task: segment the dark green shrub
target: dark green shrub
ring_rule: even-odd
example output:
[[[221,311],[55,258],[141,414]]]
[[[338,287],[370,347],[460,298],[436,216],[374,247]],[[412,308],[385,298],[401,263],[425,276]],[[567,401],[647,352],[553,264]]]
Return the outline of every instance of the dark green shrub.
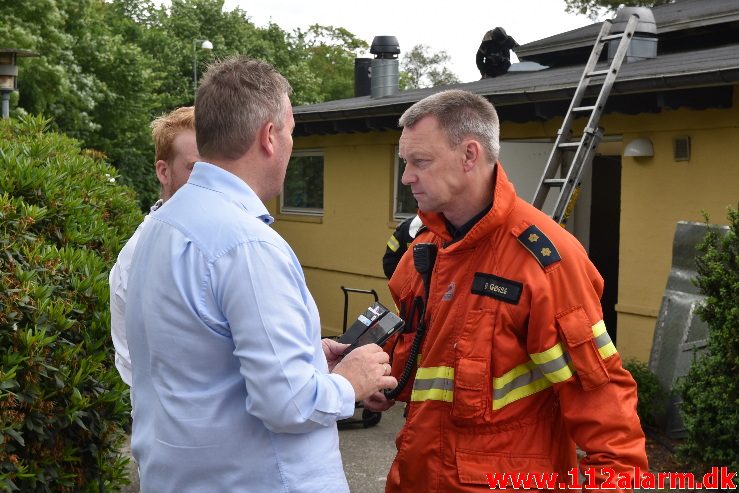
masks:
[[[0,448],[0,491],[45,492],[86,492],[113,491],[126,482],[126,460],[119,453],[130,408],[127,387],[120,381],[112,362],[109,325],[107,274],[121,246],[141,218],[133,191],[114,182],[115,168],[81,151],[76,140],[46,131],[47,120],[26,116],[18,120],[0,120],[0,422],[3,438]]]
[[[726,466],[735,471],[739,470],[739,212],[731,207],[728,212],[729,228],[722,235],[716,227],[711,227],[705,239],[698,248],[700,253],[696,260],[698,276],[695,282],[707,299],[696,311],[709,326],[708,345],[706,353],[694,362],[687,375],[678,386],[683,402],[681,408],[683,419],[688,435],[681,449],[684,458],[697,466]]]
[[[643,425],[649,426],[657,428],[662,421],[666,412],[666,401],[667,393],[655,374],[651,371],[646,363],[633,359],[624,362],[624,368],[628,370],[632,375],[637,384],[638,399],[637,412]]]

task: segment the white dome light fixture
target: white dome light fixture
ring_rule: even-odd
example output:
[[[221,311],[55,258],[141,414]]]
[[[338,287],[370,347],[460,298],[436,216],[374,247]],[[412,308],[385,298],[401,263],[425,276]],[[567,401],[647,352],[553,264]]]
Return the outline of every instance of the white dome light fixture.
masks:
[[[630,141],[625,147],[623,152],[623,156],[630,157],[652,157],[654,153],[653,145],[650,139],[645,137],[640,137]]]

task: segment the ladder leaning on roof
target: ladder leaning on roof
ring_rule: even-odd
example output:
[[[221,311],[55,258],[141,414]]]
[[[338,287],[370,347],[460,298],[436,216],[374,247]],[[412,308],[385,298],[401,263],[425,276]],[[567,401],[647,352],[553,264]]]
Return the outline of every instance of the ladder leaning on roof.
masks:
[[[567,219],[567,208],[584,169],[591,164],[597,147],[603,135],[603,130],[598,124],[606,102],[640,20],[638,14],[632,14],[622,33],[610,34],[613,24],[611,20],[604,21],[602,27],[580,80],[562,125],[559,130],[531,204],[542,210],[551,188],[560,188],[551,216],[558,224],[564,224]],[[619,44],[608,70],[594,70],[605,43],[620,38]],[[594,106],[580,106],[587,88],[595,80],[602,80],[599,94]],[[585,116],[590,115],[579,140],[571,140],[573,119],[577,116]],[[565,165],[565,153],[574,151],[574,156],[568,169]],[[561,167],[562,177],[556,177]]]

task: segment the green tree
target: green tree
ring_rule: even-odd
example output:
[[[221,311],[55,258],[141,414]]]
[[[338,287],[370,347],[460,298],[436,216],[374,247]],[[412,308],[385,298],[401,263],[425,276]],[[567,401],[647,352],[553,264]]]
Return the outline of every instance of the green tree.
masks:
[[[83,139],[98,128],[90,114],[96,102],[99,85],[84,69],[76,58],[74,52],[75,38],[66,28],[68,19],[81,11],[90,2],[69,0],[41,0],[30,2],[18,2],[11,0],[0,0],[3,21],[0,25],[0,38],[5,46],[35,51],[41,57],[20,59],[19,65],[21,73],[18,82],[20,93],[19,104],[22,112],[44,114],[54,119],[54,126]]]
[[[360,52],[368,49],[369,45],[344,28],[314,24],[305,32],[298,29],[291,37],[296,52],[303,53],[311,73],[319,77],[321,90],[320,99],[324,101],[354,97],[354,60]]]
[[[193,60],[200,76],[213,60],[236,54],[244,54],[270,62],[289,80],[294,89],[293,104],[305,104],[352,96],[355,51],[367,48],[366,44],[341,27],[315,25],[289,34],[273,22],[260,28],[251,22],[246,11],[240,9],[224,10],[224,0],[172,0],[169,6],[155,5],[152,0],[0,0],[0,9],[4,17],[0,27],[0,38],[5,46],[37,51],[41,57],[20,60],[19,96],[13,96],[13,115],[40,114],[50,118],[52,127],[82,141],[84,146],[103,152],[120,171],[122,180],[136,189],[142,209],[146,209],[157,198],[158,188],[152,165],[153,149],[148,124],[154,117],[180,106],[194,104]],[[194,48],[194,40],[209,39],[215,47],[211,52]]]
[[[149,128],[152,116],[162,108],[159,91],[163,79],[157,61],[138,46],[135,39],[126,39],[126,33],[145,30],[142,24],[132,25],[131,20],[120,15],[111,4],[100,2],[92,2],[87,21],[92,24],[77,35],[77,58],[85,69],[99,84],[96,104],[91,114],[98,126],[97,130],[85,139],[86,146],[103,151],[119,170],[124,182],[137,190],[142,208],[147,208],[157,198],[159,186],[152,168],[154,150]]]
[[[421,44],[415,46],[408,52],[403,55],[400,64],[400,80],[399,84],[401,89],[410,89],[430,87],[459,83],[460,81],[457,76],[443,65],[450,63],[451,58],[445,51],[431,52],[429,46]]]
[[[739,425],[739,209],[730,208],[728,213],[729,227],[722,235],[716,227],[711,227],[699,249],[700,255],[696,258],[697,274],[696,284],[706,297],[705,302],[695,311],[709,326],[708,345],[706,353],[694,362],[687,375],[680,383],[678,388],[683,401],[681,411],[688,436],[682,447],[682,452],[696,467],[727,466],[732,471],[739,471],[739,448],[737,444],[737,432]]]
[[[566,12],[586,15],[594,21],[605,14],[614,14],[622,5],[631,6],[637,6],[654,7],[654,6],[673,2],[675,0],[629,0],[625,1],[617,0],[565,0],[566,8]]]
[[[139,17],[145,19],[147,29],[138,37],[141,47],[163,67],[167,67],[161,89],[163,96],[163,110],[194,103],[193,60],[197,59],[198,75],[202,75],[209,62],[232,55],[243,54],[270,62],[289,80],[294,89],[293,104],[302,104],[320,102],[327,99],[327,92],[333,91],[332,84],[326,84],[321,71],[328,68],[317,61],[321,50],[339,47],[348,40],[347,47],[335,50],[333,54],[348,53],[352,42],[350,33],[343,37],[340,29],[328,28],[325,34],[320,26],[305,33],[290,34],[272,22],[262,28],[255,26],[250,20],[247,12],[239,8],[224,11],[224,0],[173,0],[170,7],[144,7],[136,11]],[[215,45],[212,51],[193,50],[193,41],[197,39],[207,39]],[[115,0],[114,3],[127,4],[129,0]],[[333,43],[325,41],[332,36],[336,38]],[[345,61],[340,61],[339,66],[345,65]]]
[[[0,26],[0,36],[9,46],[36,51],[41,57],[22,59],[20,68],[18,108],[12,114],[42,114],[52,119],[52,127],[82,141],[86,147],[94,148],[106,154],[123,173],[124,180],[132,184],[147,201],[158,192],[151,164],[152,148],[148,132],[148,124],[151,114],[158,105],[156,94],[159,85],[153,60],[119,33],[124,27],[125,20],[107,3],[100,0],[40,0],[31,2],[11,2],[0,7],[6,20]]]
[[[126,12],[138,26],[146,28],[141,32],[134,32],[142,49],[155,60],[163,79],[160,91],[162,96],[160,113],[185,105],[192,105],[194,101],[193,61],[197,64],[199,78],[203,74],[209,62],[237,53],[249,54],[249,50],[262,44],[256,29],[248,20],[244,12],[238,8],[228,12],[223,11],[223,0],[173,0],[169,7],[161,6],[154,8],[147,0],[136,12]],[[207,39],[213,43],[213,50],[201,50],[195,41]],[[122,12],[130,0],[115,0]]]

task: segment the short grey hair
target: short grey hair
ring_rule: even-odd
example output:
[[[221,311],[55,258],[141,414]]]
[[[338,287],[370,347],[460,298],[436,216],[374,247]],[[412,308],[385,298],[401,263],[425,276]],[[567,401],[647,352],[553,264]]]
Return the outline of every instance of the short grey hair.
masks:
[[[452,147],[458,145],[466,138],[473,138],[478,140],[492,162],[498,161],[500,148],[499,139],[499,121],[497,113],[493,105],[484,97],[462,90],[446,90],[427,97],[408,108],[399,119],[399,126],[404,128],[412,126],[426,116],[434,116],[437,120],[439,126],[447,136]]]
[[[195,123],[198,152],[204,159],[215,158],[236,159],[242,156],[255,141],[259,130],[267,121],[272,121],[280,130],[284,124],[283,120],[286,110],[285,95],[289,96],[292,92],[292,88],[286,79],[270,64],[244,56],[234,56],[210,65],[197,92],[195,107]]]

